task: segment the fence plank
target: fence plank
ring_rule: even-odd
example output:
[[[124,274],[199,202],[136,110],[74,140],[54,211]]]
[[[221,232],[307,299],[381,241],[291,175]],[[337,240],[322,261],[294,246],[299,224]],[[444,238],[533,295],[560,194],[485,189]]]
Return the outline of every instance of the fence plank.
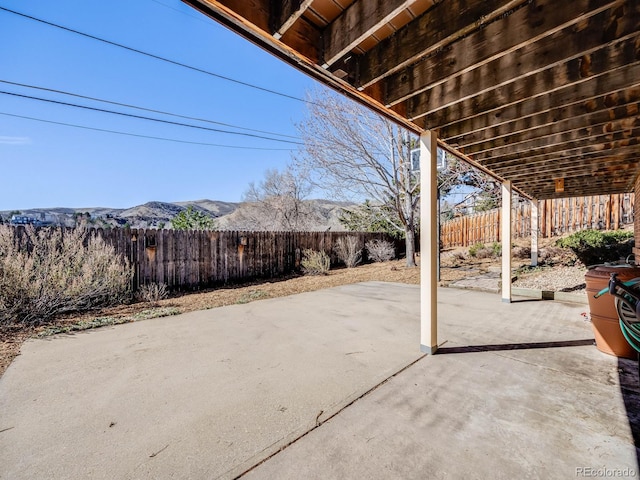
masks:
[[[108,232],[99,231],[105,240],[111,243],[119,254],[127,256],[136,272],[134,290],[147,283],[165,283],[170,290],[192,289],[257,278],[274,278],[292,272],[299,267],[303,249],[324,250],[329,254],[334,265],[338,262],[333,248],[338,238],[355,235],[361,247],[371,239],[382,239],[398,245],[396,241],[385,234],[378,233],[338,232],[280,232],[196,231],[114,229]],[[475,229],[474,238],[482,238],[485,232],[481,229],[486,223],[481,217],[473,223]],[[487,214],[483,218],[491,218]]]
[[[539,216],[539,238],[548,238],[588,228],[597,229],[617,229],[633,223],[635,195],[631,193],[609,195],[542,200],[538,204]],[[470,246],[477,243],[500,242],[499,227],[500,208],[495,210],[455,218],[443,223],[441,227],[441,242],[444,249],[456,246]],[[530,203],[521,203],[513,207],[512,214],[513,219],[512,232],[514,238],[523,238],[531,235],[530,221],[531,213]]]
[[[405,244],[381,233],[327,232],[257,232],[203,231],[193,232],[169,230],[116,228],[111,230],[96,229],[95,233],[112,245],[117,253],[130,261],[134,271],[132,286],[134,290],[147,283],[165,283],[170,290],[199,288],[258,278],[271,278],[290,273],[299,267],[305,249],[322,250],[328,253],[334,266],[337,260],[334,250],[335,241],[344,236],[356,235],[362,245],[372,239],[379,238],[392,242],[401,253]],[[542,200],[538,202],[540,239],[556,234],[588,228],[618,227],[634,223],[635,194],[619,194],[577,198],[572,200]],[[441,241],[443,248],[458,246],[469,246],[475,243],[489,244],[501,241],[500,226],[500,209],[456,218],[441,224]],[[513,237],[526,237],[531,234],[530,221],[531,209],[529,203],[515,205]],[[16,228],[13,233],[20,239],[21,229]]]
[[[547,231],[546,236],[551,238],[554,234],[553,233],[553,200],[545,200],[545,210],[547,211],[546,218],[546,226],[547,224],[546,231]]]

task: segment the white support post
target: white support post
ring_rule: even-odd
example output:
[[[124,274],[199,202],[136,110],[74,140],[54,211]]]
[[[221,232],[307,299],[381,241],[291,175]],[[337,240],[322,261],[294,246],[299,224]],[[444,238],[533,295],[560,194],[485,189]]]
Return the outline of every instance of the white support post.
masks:
[[[502,185],[502,200],[501,223],[502,268],[501,280],[502,288],[502,302],[511,303],[511,212],[511,207],[512,189],[510,181],[505,181]]]
[[[539,224],[538,203],[538,199],[531,199],[531,223],[530,227],[531,233],[531,266],[538,266],[538,236]]]
[[[437,335],[437,254],[438,240],[437,197],[437,136],[435,132],[425,131],[420,137],[420,161],[421,183],[420,214],[420,269],[421,332],[420,345],[421,351],[430,354],[434,354],[438,348]]]

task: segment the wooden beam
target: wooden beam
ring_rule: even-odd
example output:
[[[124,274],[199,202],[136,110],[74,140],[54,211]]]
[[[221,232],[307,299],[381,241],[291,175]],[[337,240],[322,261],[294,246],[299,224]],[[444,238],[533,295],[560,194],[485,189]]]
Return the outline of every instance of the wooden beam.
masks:
[[[416,0],[369,0],[365,1],[356,1],[351,5],[323,31],[324,43],[324,62],[323,67],[327,68],[359,44],[397,16],[412,4]]]
[[[614,132],[596,136],[589,136],[564,143],[547,145],[545,138],[544,146],[534,149],[530,149],[525,146],[523,148],[515,150],[511,153],[499,156],[493,155],[495,151],[490,151],[486,153],[487,157],[482,158],[476,154],[475,160],[491,169],[492,164],[499,163],[504,164],[511,161],[516,162],[521,161],[523,157],[523,152],[526,152],[526,162],[533,162],[539,160],[557,158],[566,158],[584,155],[594,152],[610,151],[634,145],[640,145],[640,128],[636,128],[630,131],[628,130],[621,130]]]
[[[352,74],[358,73],[358,89],[368,87],[386,76],[396,72],[454,41],[515,8],[522,6],[527,0],[487,0],[481,1],[459,0],[439,1],[422,15],[408,24],[394,35],[382,41],[363,56],[359,57],[352,67]]]
[[[517,155],[521,158],[523,152],[531,152],[531,155],[536,155],[542,150],[548,152],[552,152],[557,149],[562,150],[588,144],[590,142],[602,141],[619,142],[623,143],[631,138],[637,130],[637,127],[619,123],[610,125],[604,132],[606,124],[597,125],[593,125],[588,128],[556,133],[548,136],[540,137],[513,145],[507,145],[473,155],[474,159],[479,158],[478,163],[482,163],[489,158]]]
[[[241,21],[248,22],[265,31],[269,31],[270,15],[271,9],[270,0],[194,0],[197,2],[211,8],[216,9],[222,6],[228,12],[233,12],[234,16]],[[186,3],[191,3],[189,0]]]
[[[516,120],[529,118],[534,123],[546,123],[545,118],[565,118],[582,114],[600,109],[604,106],[610,108],[640,101],[640,79],[637,85],[623,89],[602,93],[595,89],[609,90],[609,85],[606,81],[584,82],[577,86],[564,88],[551,93],[524,100],[514,105],[455,123],[440,129],[444,138],[449,139],[465,134],[474,134],[483,130],[509,124]],[[586,88],[579,87],[588,87],[589,92],[598,94],[584,99]],[[572,100],[570,96],[577,94],[577,100]],[[625,81],[633,81],[632,78]]]
[[[639,10],[632,15],[626,15],[621,18],[615,34],[609,34],[607,26],[613,14],[620,13],[620,9],[607,10],[589,19],[585,28],[577,32],[573,25],[535,43],[496,59],[475,69],[468,71],[439,83],[429,90],[412,97],[407,101],[407,113],[409,118],[416,119],[470,98],[486,93],[494,94],[497,89],[499,96],[502,92],[501,88],[518,81],[520,85],[540,84],[534,88],[539,92],[542,86],[546,91],[554,91],[569,82],[573,83],[634,62],[638,60],[637,56],[639,47],[638,36],[640,28],[640,5]],[[553,47],[562,43],[563,49]],[[603,39],[609,39],[603,46]]]
[[[570,159],[558,158],[533,162],[529,162],[525,157],[519,164],[502,165],[497,163],[491,169],[505,178],[516,181],[533,177],[540,179],[567,178],[577,176],[596,175],[600,172],[606,172],[612,169],[616,171],[627,167],[637,161],[638,151],[637,147],[630,147],[610,152]]]
[[[546,184],[528,184],[524,182],[514,182],[514,184],[527,191],[541,200],[555,198],[560,198],[580,196],[603,195],[619,193],[627,193],[633,190],[623,178],[623,180],[605,177],[599,179],[595,179],[588,177],[569,179],[565,182],[565,191],[560,193],[556,193],[552,180]]]
[[[579,22],[584,22],[589,18],[615,5],[625,3],[621,0],[576,0],[560,3],[555,0],[535,0],[526,6],[515,11],[511,14],[493,22],[456,42],[440,52],[388,77],[384,81],[386,89],[385,105],[393,105],[432,88],[439,84],[465,72],[475,69],[495,59],[531,44]]]
[[[565,112],[576,111],[580,98],[575,96],[591,93],[583,99],[590,99],[615,89],[623,91],[630,86],[635,89],[639,84],[635,79],[639,78],[636,64],[639,60],[640,43],[635,43],[636,63],[619,60],[625,56],[612,53],[611,57],[621,64],[613,68],[613,60],[608,63],[590,58],[584,62],[582,71],[574,70],[583,76],[575,81],[568,77],[567,83],[554,83],[551,78],[546,82],[543,76],[541,87],[524,82],[524,77],[529,78],[544,72],[553,72],[553,68],[522,77],[495,90],[487,90],[483,93],[435,111],[433,115],[457,113],[447,119],[446,127],[458,123],[468,115],[460,115],[462,107],[470,106],[470,118],[476,119],[486,114],[488,106],[496,112],[512,112],[513,120],[499,120],[498,131],[502,136],[496,139],[494,144],[477,149],[485,140],[470,145],[469,151],[475,150],[478,157],[487,159],[489,155],[513,154],[527,145],[534,145],[540,149],[555,145],[559,148],[566,148],[568,142],[576,142],[582,138],[605,138],[609,135],[623,147],[628,135],[637,135],[638,124],[633,112],[628,112],[624,118],[619,117],[615,109],[608,110],[586,110],[594,115],[607,112],[613,112],[614,119],[601,117],[588,118],[585,114],[572,124],[568,119],[555,122],[561,126],[553,129],[550,124],[537,131],[528,127],[524,122],[536,120],[534,116],[542,114],[541,106],[546,95],[566,98],[565,103],[551,103],[552,114],[562,114],[561,108],[576,104],[575,108]],[[199,9],[279,57],[324,83],[373,108],[384,115],[419,133],[422,126],[403,118],[408,106],[399,103],[393,111],[388,110],[375,99],[381,99],[385,93],[380,84],[371,84],[367,91],[376,93],[371,98],[359,92],[351,85],[337,78],[318,64],[323,43],[317,30],[315,40],[301,29],[308,26],[313,33],[313,26],[301,18],[295,21],[279,41],[273,37],[273,4],[263,0],[248,0],[244,2],[237,0],[183,0],[193,5],[199,5]],[[432,55],[419,64],[429,63],[431,57],[452,58],[447,56],[469,38],[480,39],[484,37],[488,46],[477,44],[475,52],[470,52],[480,62],[461,56],[459,65],[444,66],[455,73],[457,81],[477,66],[487,64],[515,50],[510,45],[517,44],[517,39],[503,37],[508,45],[498,53],[492,50],[493,38],[486,38],[493,24],[509,25],[518,12],[541,6],[554,14],[537,12],[527,16],[528,21],[545,23],[556,18],[557,11],[563,14],[578,4],[575,17],[585,11],[585,16],[575,25],[577,29],[589,27],[588,18],[598,13],[590,8],[604,10],[605,0],[582,0],[551,5],[550,0],[531,0],[521,10],[517,10],[473,33],[474,27],[467,32],[468,36],[457,41],[442,54]],[[564,195],[583,194],[590,189],[599,187],[608,192],[622,192],[637,170],[637,157],[625,159],[618,163],[609,163],[591,175],[576,177],[579,181],[567,178]],[[556,196],[546,183],[536,183],[534,172],[530,176],[514,182],[513,186],[542,198],[552,198]],[[605,31],[605,42],[620,32],[616,29],[627,21],[616,16],[617,21],[611,24],[611,28]],[[503,127],[521,118],[523,121],[519,125],[521,136],[510,136]],[[636,9],[638,1],[614,2],[623,8],[632,7]],[[586,150],[582,150],[574,143],[575,154],[588,154]],[[519,29],[503,32],[515,36],[520,35]],[[494,97],[495,106],[480,101]],[[445,84],[446,71],[436,83]],[[544,38],[546,33],[530,40],[534,42]],[[617,88],[608,80],[619,80]],[[603,68],[612,70],[606,73],[596,71]],[[525,108],[531,108],[529,114],[522,115]],[[449,0],[449,6],[454,2],[461,2],[465,0]],[[589,7],[579,13],[580,5]],[[394,36],[401,37],[402,31],[411,32],[403,29]],[[637,144],[631,142],[625,146],[630,147]],[[529,31],[538,27],[529,25]],[[474,5],[483,3],[474,0]],[[419,42],[429,43],[422,38]],[[621,101],[614,104],[619,108]],[[473,135],[477,130],[468,131]],[[509,92],[513,96],[504,96]],[[514,84],[519,90],[513,89]],[[515,141],[515,145],[508,144]]]
[[[320,30],[315,26],[303,18],[284,33],[280,40],[286,45],[292,48],[297,52],[314,63],[318,63],[320,60],[322,39]]]
[[[638,88],[638,74],[640,62],[634,62],[618,66],[587,78],[581,78],[573,82],[569,81],[556,90],[549,91],[548,86],[553,80],[539,73],[523,81],[515,82],[493,92],[489,92],[438,111],[415,122],[422,126],[427,125],[436,125],[443,129],[455,123],[461,124],[457,131],[461,133],[471,132],[544,111],[559,105],[566,105],[579,101],[587,101],[593,98],[622,90]],[[454,135],[453,131],[449,138]]]
[[[640,113],[640,103],[621,106],[610,109],[601,110],[583,115],[560,120],[544,125],[535,125],[526,129],[514,121],[513,134],[504,126],[496,128],[494,133],[487,129],[488,134],[481,136],[474,134],[468,138],[464,137],[457,143],[462,146],[467,154],[486,152],[502,146],[517,144],[537,138],[550,136],[555,134],[584,129],[588,129],[592,135],[601,134],[622,129],[632,129],[637,126]]]
[[[613,175],[613,172],[607,175],[595,176],[588,175],[571,177],[565,178],[564,183],[565,187],[563,192],[555,192],[555,184],[554,179],[548,179],[537,181],[526,181],[514,180],[514,184],[516,183],[521,187],[541,198],[557,198],[575,196],[586,196],[595,194],[624,193],[629,192],[628,176],[633,174],[633,169],[630,168],[625,172],[627,177]],[[637,168],[639,164],[635,163],[632,167]]]
[[[272,29],[274,38],[279,39],[292,27],[309,7],[314,0],[283,0],[279,2],[271,2],[279,7],[278,11],[273,13],[274,20]]]
[[[571,116],[538,115],[517,120],[513,122],[473,133],[462,137],[456,137],[453,142],[463,146],[469,152],[479,153],[506,145],[512,145],[535,138],[572,130],[589,129],[594,135],[620,129],[633,127],[634,121],[640,114],[640,102],[635,102],[608,108],[604,104],[597,110]]]
[[[196,9],[270,53],[318,81],[332,88],[351,99],[370,108],[386,118],[419,135],[423,130],[415,124],[408,121],[402,116],[386,108],[374,99],[359,92],[356,88],[320,67],[312,56],[306,56],[296,49],[282,41],[295,29],[290,29],[281,40],[275,39],[268,30],[262,30],[216,0],[180,0]],[[315,49],[307,37],[301,36],[308,48]],[[300,24],[309,22],[299,22]]]
[[[629,175],[633,176],[638,167],[639,160],[637,158],[625,163],[613,164],[607,167],[602,167],[598,170],[594,172],[590,172],[580,175],[573,173],[568,173],[564,176],[554,177],[557,178],[564,178],[565,190],[566,193],[572,185],[576,185],[578,181],[584,183],[611,182],[620,185],[625,185],[628,183]],[[526,185],[530,188],[555,188],[554,178],[550,177],[542,178],[534,178],[530,176],[526,179],[518,178],[514,178],[514,182],[521,184]]]
[[[319,59],[321,44],[320,32],[307,22],[298,22],[295,28],[289,29],[281,40],[275,39],[272,35],[273,11],[270,6],[270,0],[251,0],[247,1],[237,0],[181,0],[196,9],[248,40],[306,73],[316,77],[314,65]]]

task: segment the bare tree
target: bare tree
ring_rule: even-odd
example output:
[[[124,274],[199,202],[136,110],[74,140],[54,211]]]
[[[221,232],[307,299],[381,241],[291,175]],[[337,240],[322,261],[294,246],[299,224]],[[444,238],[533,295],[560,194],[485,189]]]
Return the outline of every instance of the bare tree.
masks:
[[[482,211],[496,208],[499,204],[501,196],[501,186],[498,181],[481,171],[473,167],[466,162],[455,157],[447,152],[447,167],[444,171],[438,172],[438,186],[441,197],[445,197],[458,188],[462,186],[466,187],[464,191],[465,198],[462,203],[467,201],[473,199],[474,207],[475,211]]]
[[[309,203],[304,201],[312,190],[312,186],[304,174],[289,168],[283,172],[275,170],[268,170],[265,174],[265,178],[258,184],[251,183],[243,198],[244,202],[238,213],[237,223],[246,229],[265,230],[301,231],[313,228],[321,222]]]
[[[407,132],[388,120],[355,103],[327,90],[317,90],[308,94],[308,116],[297,127],[305,145],[302,151],[296,158],[296,165],[305,167],[314,173],[314,182],[335,198],[354,200],[370,200],[372,204],[389,207],[386,220],[405,233],[407,266],[415,266],[415,230],[420,191],[419,176],[411,172],[410,151],[415,142],[409,136]]]

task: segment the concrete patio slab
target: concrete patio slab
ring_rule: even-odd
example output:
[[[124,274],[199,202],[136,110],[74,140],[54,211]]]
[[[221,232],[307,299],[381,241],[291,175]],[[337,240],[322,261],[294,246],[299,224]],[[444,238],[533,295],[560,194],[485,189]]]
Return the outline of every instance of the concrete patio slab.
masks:
[[[592,344],[590,326],[583,319],[584,306],[530,300],[506,304],[496,302],[497,296],[462,290],[440,290],[441,338],[447,341],[438,354],[423,358],[285,450],[254,469],[245,477],[253,479],[280,478],[454,479],[519,478],[561,479],[574,478],[635,478],[640,474],[632,430],[637,434],[639,405],[636,362],[617,359],[599,352]]]
[[[0,479],[233,478],[291,441],[420,356],[418,341],[419,291],[412,285],[367,283],[204,311],[25,343],[22,352],[0,380],[0,438]]]
[[[589,323],[584,318],[585,306],[521,298],[507,305],[495,294],[456,289],[439,289],[440,354],[419,357],[419,286],[373,282],[194,313],[28,343],[0,381],[0,478],[234,478],[248,471],[244,478],[375,478],[524,478],[637,477],[639,473],[634,435],[640,439],[637,365],[606,355],[595,349]]]

